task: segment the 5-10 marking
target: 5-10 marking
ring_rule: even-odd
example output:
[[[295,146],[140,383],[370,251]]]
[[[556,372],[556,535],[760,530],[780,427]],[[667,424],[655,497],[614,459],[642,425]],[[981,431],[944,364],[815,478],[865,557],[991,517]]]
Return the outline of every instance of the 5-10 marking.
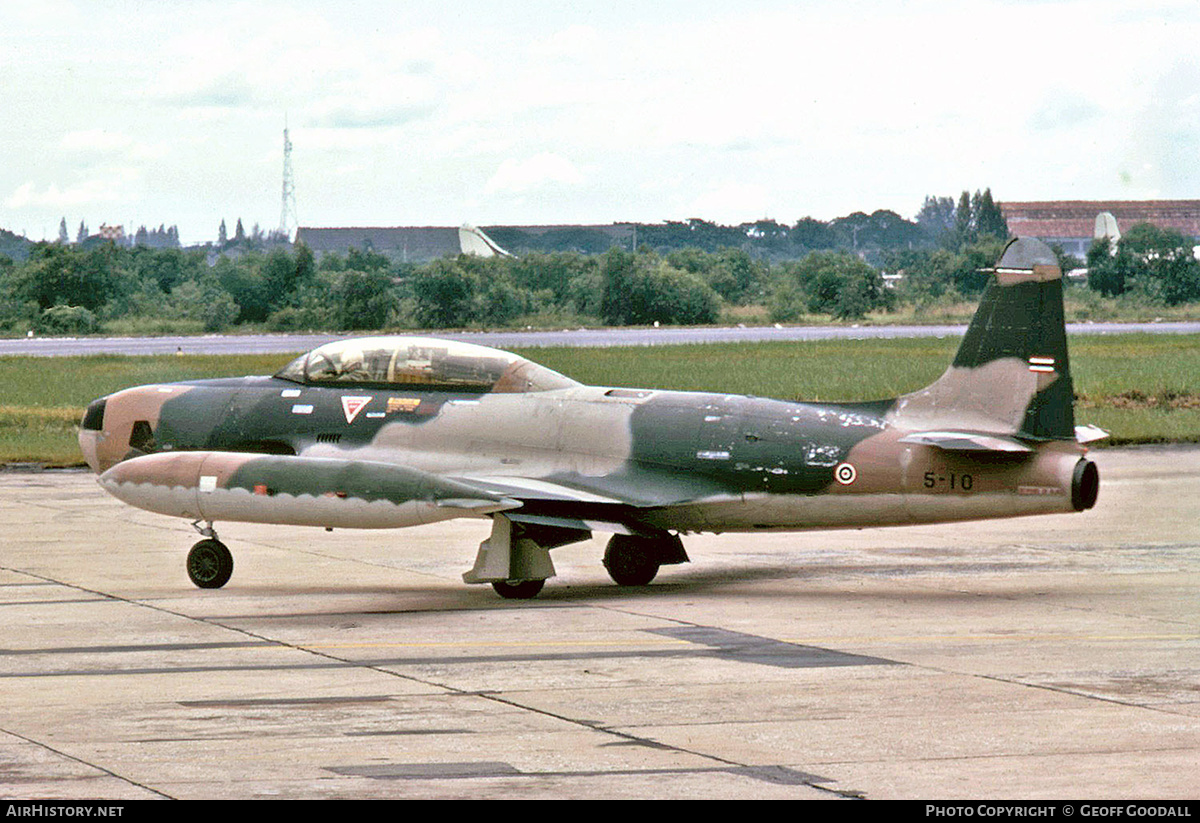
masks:
[[[924,474],[924,487],[930,489],[947,485],[950,490],[972,491],[974,479],[972,474],[950,472],[945,474],[929,471]]]

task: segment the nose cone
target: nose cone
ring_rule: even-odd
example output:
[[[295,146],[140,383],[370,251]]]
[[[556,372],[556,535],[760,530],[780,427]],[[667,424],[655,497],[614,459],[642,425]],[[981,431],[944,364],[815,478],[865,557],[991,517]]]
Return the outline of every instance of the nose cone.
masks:
[[[169,384],[163,385],[154,384],[125,389],[98,399],[89,406],[80,427],[79,440],[81,449],[89,465],[96,473],[102,473],[123,460],[155,451],[154,439],[164,404],[184,393],[186,389]]]
[[[79,445],[85,459],[91,469],[98,474],[102,471],[99,453],[100,447],[104,437],[103,430],[103,421],[107,398],[101,398],[92,402],[87,408],[79,429]]]

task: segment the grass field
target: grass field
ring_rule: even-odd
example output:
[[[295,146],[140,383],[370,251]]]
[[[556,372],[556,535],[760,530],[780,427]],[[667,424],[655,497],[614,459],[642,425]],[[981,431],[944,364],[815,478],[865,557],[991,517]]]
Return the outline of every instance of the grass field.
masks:
[[[642,347],[521,349],[518,353],[588,384],[691,390],[708,390],[781,398],[831,401],[885,399],[918,389],[936,379],[952,359],[958,339],[899,339]],[[289,361],[293,355],[132,357],[0,358],[0,463],[34,462],[58,466],[82,463],[76,443],[76,427],[88,402],[97,397],[133,385],[198,378],[271,373]],[[1094,423],[1112,435],[1099,445],[1166,442],[1200,442],[1200,335],[1073,336],[1070,342],[1079,423]]]

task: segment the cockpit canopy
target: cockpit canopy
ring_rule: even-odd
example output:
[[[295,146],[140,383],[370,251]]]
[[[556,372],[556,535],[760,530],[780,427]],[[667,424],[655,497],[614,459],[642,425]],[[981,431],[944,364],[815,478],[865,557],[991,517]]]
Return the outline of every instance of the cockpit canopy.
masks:
[[[306,385],[321,386],[355,384],[366,387],[405,388],[409,390],[513,393],[534,392],[568,388],[580,384],[562,375],[511,353],[474,344],[431,338],[400,336],[383,336],[336,341],[320,347],[294,360],[277,373],[275,377]]]

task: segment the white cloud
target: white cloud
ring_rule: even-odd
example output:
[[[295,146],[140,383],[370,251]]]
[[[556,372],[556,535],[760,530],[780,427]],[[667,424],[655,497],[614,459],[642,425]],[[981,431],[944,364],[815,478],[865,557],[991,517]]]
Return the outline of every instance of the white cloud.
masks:
[[[361,221],[457,224],[466,218],[510,222],[701,218],[735,223],[769,214],[782,222],[886,207],[911,216],[926,196],[989,186],[1000,199],[1116,197],[1152,190],[1180,197],[1194,191],[1200,108],[1193,91],[1199,71],[1179,67],[1200,37],[1200,9],[1193,0],[1152,0],[1135,6],[1121,0],[972,0],[891,4],[871,0],[723,3],[692,0],[651,4],[487,4],[466,0],[452,6],[266,0],[153,3],[135,0],[118,16],[100,4],[79,4],[51,15],[17,14],[0,34],[0,109],[12,115],[0,120],[0,192],[8,192],[0,227],[54,224],[72,203],[92,225],[118,210],[125,222],[178,223],[185,239],[212,235],[215,214],[271,225],[278,210],[283,117],[291,126],[300,213],[311,226]]]
[[[71,152],[102,153],[111,153],[123,151],[133,145],[133,139],[125,134],[110,131],[99,128],[81,131],[73,131],[64,135],[60,142],[61,147]]]
[[[704,192],[692,199],[688,206],[687,218],[696,217],[713,222],[728,224],[736,224],[770,216],[769,202],[771,194],[766,186],[754,183],[729,182]]]
[[[11,209],[38,208],[71,209],[98,204],[122,202],[128,198],[122,191],[124,181],[109,179],[92,179],[63,189],[53,182],[41,190],[32,182],[27,182],[19,186],[4,202],[5,207]]]
[[[525,194],[535,190],[556,186],[577,186],[584,182],[583,176],[570,161],[555,153],[543,153],[521,160],[511,158],[504,160],[485,186],[485,192],[489,194],[505,193],[518,194]]]

